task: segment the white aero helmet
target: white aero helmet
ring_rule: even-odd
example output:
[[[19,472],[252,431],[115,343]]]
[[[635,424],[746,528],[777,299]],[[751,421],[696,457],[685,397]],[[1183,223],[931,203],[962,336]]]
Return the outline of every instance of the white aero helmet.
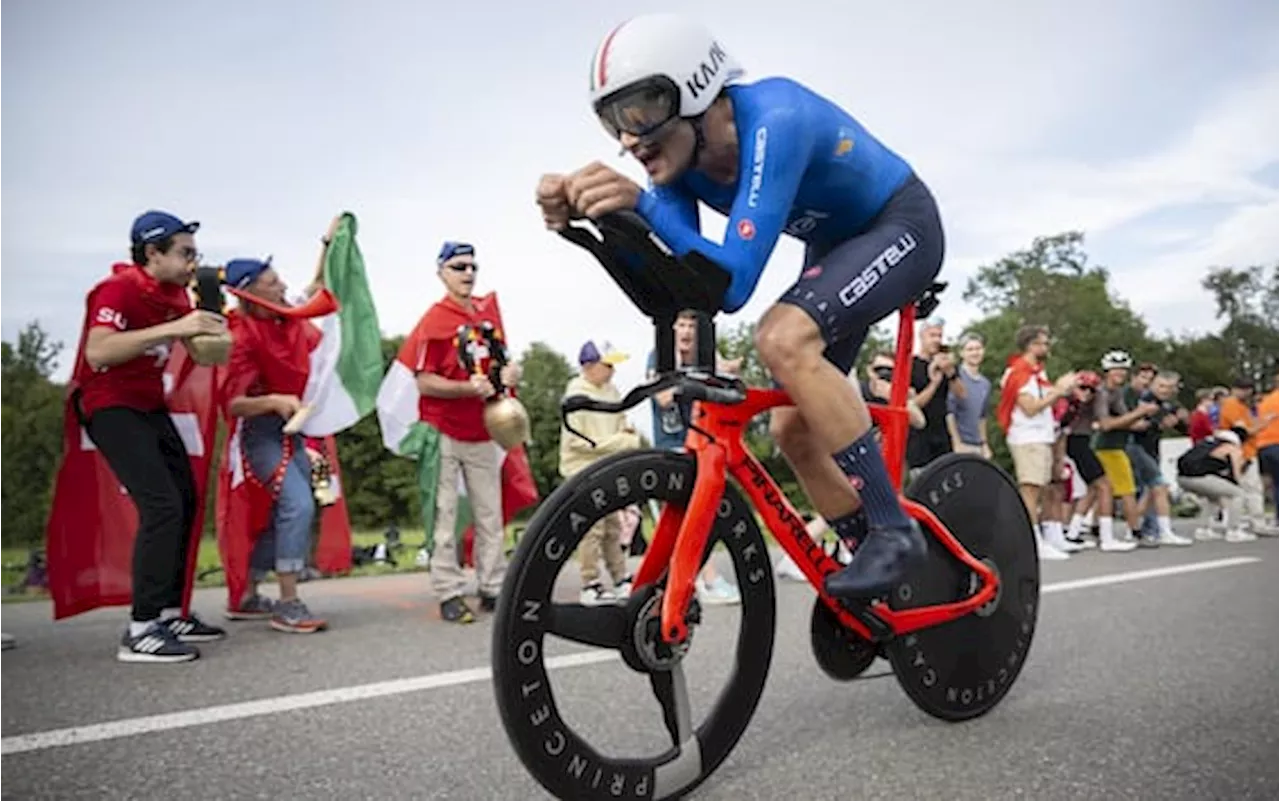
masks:
[[[1132,358],[1125,350],[1115,349],[1104,354],[1101,359],[1101,368],[1105,371],[1115,369],[1128,369],[1132,368]]]
[[[588,94],[593,108],[609,132],[616,138],[623,132],[642,137],[649,135],[676,117],[695,118],[705,113],[725,85],[742,77],[744,71],[705,27],[683,16],[667,13],[637,16],[616,27],[603,38],[592,61]]]

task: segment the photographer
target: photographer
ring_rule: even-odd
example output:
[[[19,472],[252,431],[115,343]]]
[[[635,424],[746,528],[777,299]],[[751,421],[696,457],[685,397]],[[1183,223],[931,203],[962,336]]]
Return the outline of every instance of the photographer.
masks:
[[[1143,518],[1140,535],[1143,540],[1162,545],[1188,546],[1193,542],[1172,532],[1170,516],[1169,482],[1160,470],[1159,453],[1159,441],[1164,430],[1185,430],[1187,411],[1179,408],[1174,400],[1180,380],[1180,374],[1170,371],[1161,371],[1156,374],[1147,387],[1138,394],[1137,407],[1154,409],[1150,413],[1140,418],[1131,429],[1133,433],[1125,448],[1133,472],[1135,485],[1139,497],[1138,512]],[[1154,531],[1149,531],[1148,522],[1154,523]]]

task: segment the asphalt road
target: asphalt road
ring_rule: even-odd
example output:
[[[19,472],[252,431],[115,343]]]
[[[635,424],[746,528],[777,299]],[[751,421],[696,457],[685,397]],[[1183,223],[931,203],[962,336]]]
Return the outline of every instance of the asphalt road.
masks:
[[[1089,553],[1043,566],[1045,594],[1031,656],[1010,695],[988,716],[962,724],[945,724],[918,712],[879,659],[862,680],[842,685],[820,673],[809,648],[808,623],[813,594],[806,585],[778,582],[778,634],[766,691],[744,737],[717,772],[693,794],[698,799],[1004,799],[1135,799],[1276,798],[1278,793],[1277,539],[1238,545],[1216,543],[1122,554]],[[308,798],[518,799],[547,796],[514,755],[499,722],[488,672],[489,620],[460,628],[442,623],[422,575],[314,582],[303,587],[314,609],[331,617],[331,631],[311,637],[277,634],[259,623],[234,623],[228,641],[205,646],[202,660],[178,666],[122,665],[113,658],[124,610],[102,610],[54,625],[47,604],[5,605],[3,629],[19,638],[18,648],[3,652],[3,756],[0,783],[4,798],[191,799]],[[552,671],[552,682],[570,723],[602,738],[602,751],[662,746],[660,718],[646,684],[614,659],[567,643],[556,654],[589,653]],[[736,631],[736,608],[712,608],[688,659],[695,719],[725,671],[719,661]],[[220,620],[221,589],[199,592],[195,608],[212,620]]]

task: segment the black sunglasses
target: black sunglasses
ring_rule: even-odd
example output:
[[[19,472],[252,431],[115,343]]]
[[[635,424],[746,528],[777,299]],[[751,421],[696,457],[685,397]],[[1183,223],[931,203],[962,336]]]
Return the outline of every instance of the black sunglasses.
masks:
[[[471,262],[473,263],[461,263],[448,265],[448,269],[457,272],[464,272],[469,270],[473,272],[478,272],[479,267],[477,263]]]

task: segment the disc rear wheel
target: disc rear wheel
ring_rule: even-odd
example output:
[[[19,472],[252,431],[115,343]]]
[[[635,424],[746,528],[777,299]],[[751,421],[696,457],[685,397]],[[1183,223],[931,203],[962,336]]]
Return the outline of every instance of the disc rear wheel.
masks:
[[[986,714],[1009,692],[1025,663],[1037,624],[1040,589],[1039,563],[1030,518],[1013,480],[996,465],[973,455],[951,454],[929,464],[907,490],[906,496],[929,508],[971,554],[994,570],[999,580],[997,597],[974,612],[954,621],[892,639],[885,648],[900,685],[917,706],[936,718],[959,722]],[[926,563],[892,591],[888,604],[895,610],[959,601],[976,593],[981,584],[978,575],[952,555],[937,539],[927,534],[929,554]]]

